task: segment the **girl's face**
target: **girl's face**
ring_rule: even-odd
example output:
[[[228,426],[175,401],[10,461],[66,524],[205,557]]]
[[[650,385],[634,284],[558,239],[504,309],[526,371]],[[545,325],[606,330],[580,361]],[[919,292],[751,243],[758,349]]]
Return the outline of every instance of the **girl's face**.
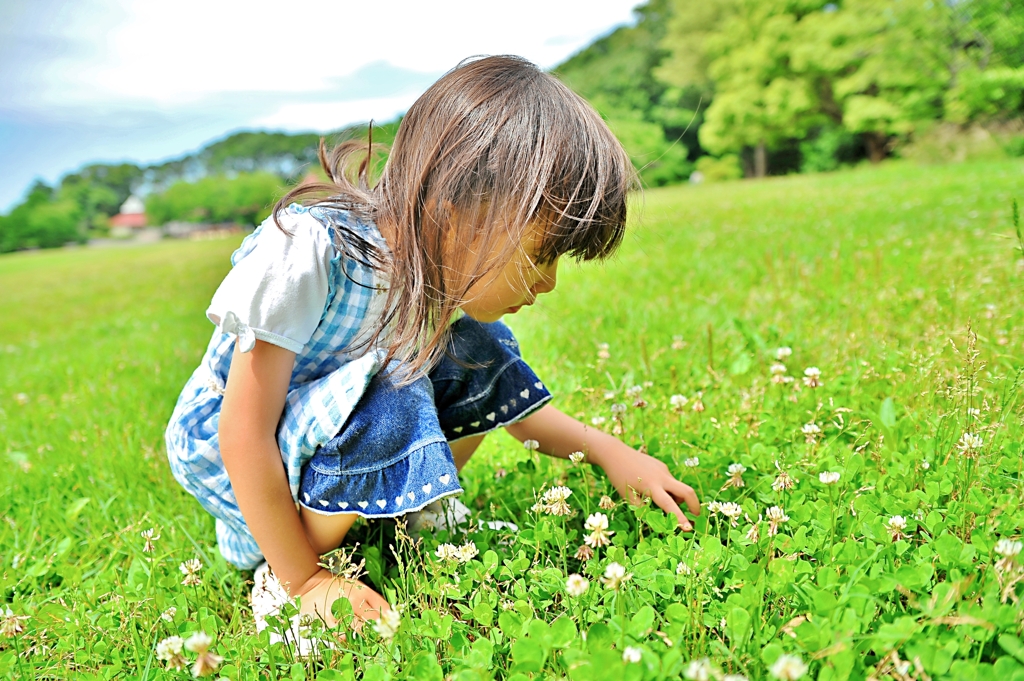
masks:
[[[523,305],[532,305],[540,294],[549,292],[555,288],[557,275],[558,259],[544,265],[536,264],[536,255],[541,243],[544,231],[542,225],[534,224],[527,231],[522,243],[511,260],[503,267],[498,267],[471,287],[468,292],[466,301],[460,308],[475,321],[486,322],[496,321],[506,314],[516,313]]]

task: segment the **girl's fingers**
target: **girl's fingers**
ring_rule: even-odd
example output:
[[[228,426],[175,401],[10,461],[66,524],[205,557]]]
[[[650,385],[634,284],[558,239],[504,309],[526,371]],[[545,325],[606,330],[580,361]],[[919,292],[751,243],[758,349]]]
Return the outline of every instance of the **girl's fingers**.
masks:
[[[676,516],[680,526],[686,531],[692,531],[692,525],[671,495],[661,490],[656,490],[652,495],[652,500],[662,509]]]
[[[676,498],[681,499],[685,502],[690,513],[696,516],[700,516],[700,503],[693,488],[673,478],[666,484],[666,490]]]

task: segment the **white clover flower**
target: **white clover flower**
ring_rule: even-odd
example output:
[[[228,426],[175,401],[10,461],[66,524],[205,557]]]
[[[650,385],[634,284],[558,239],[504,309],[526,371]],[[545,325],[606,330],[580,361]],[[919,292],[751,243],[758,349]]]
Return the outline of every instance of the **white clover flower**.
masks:
[[[456,549],[455,558],[461,563],[467,563],[479,554],[479,552],[474,542],[468,541]]]
[[[993,549],[995,553],[1005,558],[1011,558],[1020,554],[1024,545],[1021,541],[1003,538],[998,541]]]
[[[197,557],[183,562],[179,566],[179,570],[183,573],[184,577],[181,584],[185,586],[198,586],[202,584],[201,579],[198,574],[203,567],[202,563]]]
[[[610,536],[615,533],[608,531],[608,517],[604,514],[599,512],[590,515],[585,522],[584,527],[590,534],[584,537],[584,541],[588,546],[596,548],[603,546],[607,546],[610,542]]]
[[[691,457],[684,459],[683,463],[687,467],[694,468],[699,466],[699,457]]]
[[[614,399],[616,395],[615,391],[604,391],[603,396],[604,400],[609,401]]]
[[[634,385],[626,390],[625,394],[628,399],[634,399],[638,397],[641,393],[643,389],[640,385]]]
[[[727,674],[723,676],[722,681],[749,681],[748,677],[744,675],[740,674]]]
[[[886,523],[886,528],[890,534],[892,541],[894,542],[898,540],[907,538],[908,536],[904,531],[907,526],[907,521],[902,515],[893,515]]]
[[[540,445],[538,441],[533,439],[528,439],[523,441],[523,447],[529,451],[534,451],[538,450]]]
[[[926,459],[922,459],[921,466],[923,470],[927,470],[930,469],[931,465]]]
[[[822,432],[821,428],[815,422],[810,422],[802,426],[801,431],[805,436],[805,440],[807,444],[814,444],[819,436]]]
[[[808,672],[808,667],[798,655],[783,654],[770,666],[769,671],[773,677],[782,681],[794,681],[804,676]]]
[[[602,416],[596,416],[591,419],[592,426],[598,427],[602,425],[606,422],[606,418]]]
[[[601,580],[607,588],[614,590],[618,590],[624,582],[628,581],[632,577],[632,573],[627,573],[625,567],[616,562],[610,562],[606,568],[604,574]]]
[[[7,605],[0,609],[0,635],[9,638],[13,638],[24,631],[21,621],[29,619],[28,616],[17,616]]]
[[[193,664],[192,673],[195,677],[205,676],[214,672],[223,661],[222,657],[209,651],[214,639],[204,632],[196,632],[184,641],[184,648],[198,656]]]
[[[753,543],[757,543],[760,538],[760,531],[757,523],[752,523],[745,536],[747,540]]]
[[[166,622],[172,623],[176,614],[177,610],[176,606],[169,606],[165,611],[161,613],[160,618]]]
[[[614,418],[620,418],[626,412],[627,408],[625,404],[619,403],[615,403],[611,405],[610,410]]]
[[[721,512],[722,503],[717,501],[713,501],[708,503],[706,507],[709,513],[716,514]]]
[[[155,658],[161,661],[169,661],[173,655],[181,654],[184,642],[180,636],[171,636],[160,641],[156,647]]]
[[[773,506],[766,510],[765,515],[769,523],[768,534],[769,537],[777,535],[779,526],[789,521],[789,516],[785,513],[784,509],[778,506]]]
[[[611,497],[607,495],[603,495],[600,499],[598,505],[600,509],[605,510],[614,510],[616,504]]]
[[[167,668],[173,670],[182,670],[186,667],[187,662],[182,653],[184,641],[180,636],[171,636],[160,641],[156,646],[155,655],[156,659],[162,662],[166,663]]]
[[[776,492],[783,492],[786,490],[792,490],[797,485],[797,481],[792,478],[786,471],[779,469],[778,476],[771,484],[771,488]]]
[[[567,578],[566,585],[566,592],[573,597],[579,597],[586,593],[589,587],[589,581],[583,576],[574,573]]]
[[[738,475],[742,475],[747,469],[743,464],[739,463],[734,463],[729,465],[727,471],[730,476]]]
[[[631,646],[627,646],[622,653],[622,660],[628,663],[639,663],[642,657],[642,653],[641,649]]]
[[[780,361],[784,360],[792,355],[792,350],[789,346],[784,346],[777,349],[775,354],[775,358]]]
[[[593,556],[593,551],[590,546],[585,544],[580,545],[575,554],[575,558],[583,562],[589,561]]]
[[[734,502],[725,502],[720,505],[718,512],[729,519],[733,527],[737,525],[736,521],[742,514],[742,509],[740,505]]]
[[[827,485],[832,485],[838,482],[840,478],[840,474],[841,473],[837,472],[826,471],[819,474],[819,480],[822,484]]]
[[[671,345],[671,349],[676,350],[681,350],[685,347],[685,343],[681,335],[674,335],[673,340]]]
[[[156,533],[154,529],[150,528],[140,533],[142,537],[145,541],[143,549],[143,552],[149,553],[154,551],[154,542],[160,539],[160,535]]]
[[[702,395],[699,391],[693,401],[692,410],[698,413],[701,413],[705,411],[705,406],[702,400]]]
[[[745,486],[742,476],[743,473],[747,470],[746,467],[739,463],[734,463],[729,466],[727,470],[729,477],[723,487],[724,490],[731,487],[741,488]]]
[[[574,465],[578,465],[583,462],[585,458],[585,454],[581,451],[577,451],[570,454],[569,457],[570,462]]]
[[[768,371],[771,372],[772,376],[781,376],[786,373],[786,365],[778,362],[768,367]]]
[[[606,360],[610,359],[609,343],[598,343],[598,349],[597,356],[599,360]]]
[[[438,546],[435,552],[436,557],[442,560],[458,560],[459,548],[449,543],[443,543]]]
[[[681,412],[683,408],[689,400],[683,395],[679,394],[675,394],[670,397],[669,402],[670,406],[673,411]]]
[[[983,439],[979,436],[966,431],[958,442],[957,446],[960,451],[966,458],[973,459],[977,457],[978,452],[983,445]]]
[[[710,681],[720,676],[721,672],[714,667],[709,658],[704,658],[692,661],[683,669],[683,677],[689,681]]]
[[[821,372],[819,368],[815,367],[809,367],[804,370],[803,384],[809,387],[814,388],[821,387],[824,383],[820,380]]]
[[[565,516],[570,515],[572,511],[567,502],[568,497],[572,494],[572,490],[564,486],[556,486],[545,491],[541,501],[546,512],[552,515],[559,516]]]
[[[682,561],[678,561],[676,568],[676,575],[689,576],[693,574],[693,569]]]
[[[401,624],[401,615],[398,609],[389,607],[388,610],[382,612],[380,618],[374,622],[374,629],[381,638],[387,641],[393,640]]]

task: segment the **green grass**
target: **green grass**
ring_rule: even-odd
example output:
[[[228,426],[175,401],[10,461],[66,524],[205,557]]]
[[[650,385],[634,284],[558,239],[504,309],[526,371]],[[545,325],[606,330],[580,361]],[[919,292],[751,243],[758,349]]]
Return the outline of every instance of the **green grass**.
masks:
[[[649,191],[639,221],[619,255],[605,265],[563,266],[557,290],[510,321],[530,361],[570,415],[611,420],[610,406],[639,384],[649,407],[626,412],[623,437],[666,461],[709,502],[737,501],[744,511],[735,529],[720,515],[704,513],[693,535],[680,535],[654,507],[609,510],[614,544],[583,564],[574,558],[587,510],[610,488],[600,472],[531,457],[507,435],[490,438],[462,475],[468,501],[482,516],[515,519],[523,528],[510,545],[492,532],[473,534],[481,556],[465,566],[438,565],[432,551],[443,534],[412,546],[383,523],[354,530],[372,581],[406,609],[399,635],[388,645],[372,632],[304,663],[255,634],[246,602],[248,575],[232,569],[216,553],[212,519],[173,481],[166,464],[161,435],[180,388],[198,363],[213,328],[203,315],[236,241],[178,242],[123,249],[76,249],[0,256],[0,460],[5,464],[0,504],[0,595],[25,631],[0,640],[0,674],[18,678],[185,678],[189,672],[166,672],[153,653],[158,640],[201,630],[215,636],[228,678],[386,678],[520,678],[518,674],[586,679],[678,678],[690,660],[708,656],[725,671],[762,679],[782,652],[800,655],[816,679],[883,677],[898,660],[913,660],[908,679],[1024,679],[1019,570],[1024,555],[996,567],[996,540],[1020,538],[1024,524],[1021,451],[1024,270],[1010,215],[1011,198],[1024,198],[1024,163],[1016,162],[921,167],[897,163],[833,174]],[[575,518],[535,517],[528,511],[543,485],[572,486]],[[609,561],[621,562],[635,576],[617,593],[598,581]],[[746,532],[774,504],[790,516],[772,538],[763,519],[756,542]],[[182,587],[178,564],[196,556],[204,562],[201,587]],[[789,346],[788,384],[772,384],[769,369],[779,346]],[[587,575],[591,590],[576,600],[565,594],[566,571]],[[963,432],[978,433],[984,442],[975,459],[956,448]],[[733,462],[745,465],[744,486],[722,489]],[[907,519],[906,537],[893,541],[885,525],[896,514]],[[144,553],[140,531],[153,527],[161,534],[154,553]],[[773,491],[778,466],[798,481],[793,490]],[[823,387],[802,387],[803,368],[820,367]],[[812,421],[823,431],[811,445],[800,428]],[[690,398],[682,414],[668,408],[673,393]],[[640,663],[622,662],[624,645],[642,650]],[[822,470],[842,473],[833,488],[818,482]],[[598,360],[600,343],[607,343],[610,359]],[[699,393],[705,412],[690,409]]]

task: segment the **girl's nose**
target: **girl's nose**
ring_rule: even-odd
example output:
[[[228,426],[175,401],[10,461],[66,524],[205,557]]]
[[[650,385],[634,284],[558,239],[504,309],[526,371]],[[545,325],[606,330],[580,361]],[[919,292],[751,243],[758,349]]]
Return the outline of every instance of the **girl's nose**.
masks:
[[[532,289],[535,294],[547,293],[551,291],[555,288],[557,281],[557,267],[558,263],[557,259],[550,265],[539,269],[539,279]]]

